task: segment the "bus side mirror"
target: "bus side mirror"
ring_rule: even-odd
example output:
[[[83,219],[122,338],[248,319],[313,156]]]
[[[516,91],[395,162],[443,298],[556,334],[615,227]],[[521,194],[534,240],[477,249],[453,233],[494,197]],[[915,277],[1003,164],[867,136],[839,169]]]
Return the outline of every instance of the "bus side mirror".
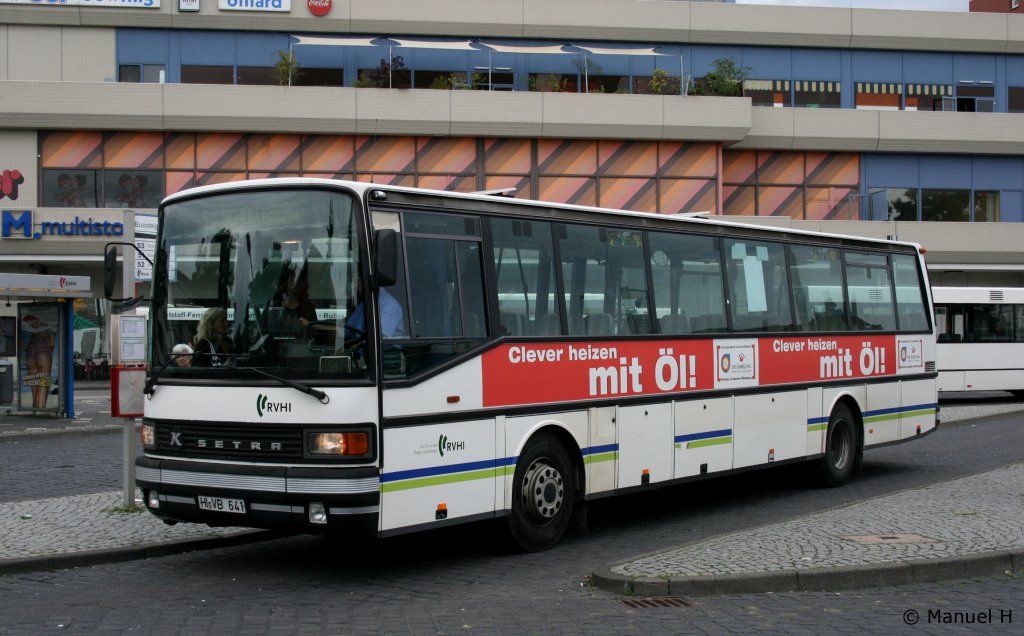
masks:
[[[133,247],[152,267],[152,260],[133,243],[121,242],[112,242],[105,245],[103,278],[104,286],[104,295],[107,300],[114,302],[125,303],[118,311],[124,311],[144,300],[143,296],[120,298],[114,298],[117,273],[117,245]],[[128,266],[126,257],[125,267]]]
[[[375,279],[377,287],[386,287],[394,285],[397,280],[398,246],[398,234],[392,229],[377,229],[375,233],[374,240],[376,248],[375,255]]]
[[[104,257],[104,268],[103,277],[105,298],[109,300],[113,299],[116,281],[117,263],[117,248],[115,244],[107,244],[106,251]]]

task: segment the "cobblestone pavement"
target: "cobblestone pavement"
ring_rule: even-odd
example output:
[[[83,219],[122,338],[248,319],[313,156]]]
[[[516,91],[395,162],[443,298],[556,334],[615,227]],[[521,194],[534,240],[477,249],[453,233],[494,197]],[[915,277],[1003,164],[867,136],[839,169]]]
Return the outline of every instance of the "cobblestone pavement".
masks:
[[[664,583],[672,578],[887,563],[917,555],[928,558],[1024,547],[1021,501],[1024,490],[1024,466],[1014,466],[992,473],[965,478],[803,518],[745,534],[707,538],[696,544],[643,556],[607,570],[618,577],[657,578]],[[0,572],[29,570],[35,562],[42,568],[53,562],[46,559],[76,555],[95,552],[138,554],[147,546],[156,544],[192,546],[191,542],[263,534],[236,528],[214,530],[192,524],[169,527],[147,513],[114,513],[110,511],[121,503],[121,491],[107,491],[0,503]],[[971,401],[942,408],[942,419],[946,424],[1024,409],[1020,401],[983,405]],[[838,537],[842,535],[918,533],[933,542],[863,546]],[[44,445],[45,441],[33,435],[26,443]],[[652,591],[667,592],[667,587],[653,586]],[[1008,502],[1018,502],[1015,508],[1008,508]]]
[[[876,499],[778,524],[703,541],[696,544],[634,559],[610,568],[613,573],[631,576],[667,578],[685,577],[903,563],[917,560],[972,555],[985,552],[1018,550],[1024,555],[1024,463],[1013,466]]]

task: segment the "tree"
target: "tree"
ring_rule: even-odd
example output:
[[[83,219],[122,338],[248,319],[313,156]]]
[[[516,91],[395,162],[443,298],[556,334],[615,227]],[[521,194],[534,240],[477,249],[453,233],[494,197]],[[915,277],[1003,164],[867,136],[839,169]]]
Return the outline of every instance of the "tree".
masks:
[[[432,89],[447,90],[464,90],[469,88],[469,84],[466,80],[465,74],[452,72],[448,75],[440,75],[434,78],[428,88]]]
[[[280,85],[285,86],[290,86],[295,84],[298,80],[300,75],[299,68],[299,64],[294,53],[292,52],[276,51],[277,60],[274,67]]]
[[[742,95],[742,83],[749,75],[752,69],[748,66],[738,67],[733,57],[715,59],[712,63],[713,70],[707,73],[704,78],[698,79],[694,84],[691,90],[691,94],[700,95],[737,96]]]
[[[681,79],[677,76],[671,75],[663,69],[654,69],[649,87],[651,93],[665,95],[681,95]]]
[[[356,82],[355,86],[360,87],[393,88],[411,88],[411,70],[405,67],[403,56],[393,56],[390,61],[382,57],[377,68],[368,71]]]

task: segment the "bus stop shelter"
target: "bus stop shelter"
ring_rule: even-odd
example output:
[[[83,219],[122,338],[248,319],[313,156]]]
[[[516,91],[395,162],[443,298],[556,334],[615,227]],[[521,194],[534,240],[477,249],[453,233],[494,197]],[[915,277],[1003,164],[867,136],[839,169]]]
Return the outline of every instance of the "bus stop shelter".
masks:
[[[4,353],[12,360],[0,366],[0,387],[9,382],[12,389],[11,402],[7,404],[0,403],[0,407],[15,407],[20,412],[50,413],[59,417],[74,417],[74,361],[73,356],[74,298],[92,298],[89,276],[72,276],[0,273],[0,298],[18,301],[16,316],[3,316],[4,336],[13,341],[12,351]]]

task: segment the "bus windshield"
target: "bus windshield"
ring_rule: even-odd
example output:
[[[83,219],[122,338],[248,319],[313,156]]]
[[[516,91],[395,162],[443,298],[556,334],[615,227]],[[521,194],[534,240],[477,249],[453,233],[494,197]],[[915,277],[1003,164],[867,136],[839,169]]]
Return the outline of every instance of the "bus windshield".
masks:
[[[152,311],[152,366],[166,378],[236,378],[240,371],[256,369],[282,378],[311,380],[366,378],[367,370],[365,333],[354,319],[365,314],[356,310],[363,285],[359,285],[362,223],[358,220],[356,199],[348,193],[328,190],[254,190],[176,201],[164,207],[154,279]]]

